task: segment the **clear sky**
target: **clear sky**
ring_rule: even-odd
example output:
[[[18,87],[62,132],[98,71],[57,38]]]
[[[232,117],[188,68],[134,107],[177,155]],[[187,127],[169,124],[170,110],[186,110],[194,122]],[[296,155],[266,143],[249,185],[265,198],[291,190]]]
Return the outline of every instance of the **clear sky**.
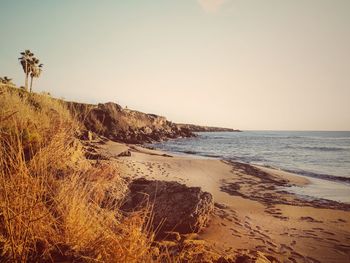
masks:
[[[31,49],[44,64],[42,77],[33,84],[36,91],[49,91],[53,96],[84,102],[94,103],[112,101],[137,110],[163,115],[172,121],[221,126],[244,129],[297,130],[350,130],[350,0],[330,0],[155,0],[95,1],[81,0],[33,1],[0,0],[0,76],[10,76],[17,85],[24,85],[24,75],[17,59],[20,51]]]

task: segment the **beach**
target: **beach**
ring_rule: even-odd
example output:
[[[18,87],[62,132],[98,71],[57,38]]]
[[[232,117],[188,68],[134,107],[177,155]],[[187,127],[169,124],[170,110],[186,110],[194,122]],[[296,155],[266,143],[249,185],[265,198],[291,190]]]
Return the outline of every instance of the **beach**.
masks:
[[[0,50],[0,262],[167,263],[350,263],[350,1],[271,1],[251,0],[129,1],[43,1],[39,4],[32,1],[2,0],[0,4],[0,27],[3,38]]]
[[[307,178],[283,171],[241,163],[224,161],[216,159],[182,155],[176,155],[139,146],[125,144],[110,141],[98,147],[100,151],[113,157],[113,162],[117,163],[121,176],[128,178],[143,178],[166,181],[175,181],[191,186],[197,186],[212,194],[215,202],[215,209],[208,227],[200,232],[200,237],[208,242],[221,254],[248,253],[252,251],[260,251],[269,255],[270,260],[276,259],[280,262],[349,262],[350,256],[350,204],[342,203],[328,200],[306,199],[284,190],[289,187],[300,187],[307,186],[310,182]],[[124,151],[129,151],[132,156],[120,157],[115,157]]]

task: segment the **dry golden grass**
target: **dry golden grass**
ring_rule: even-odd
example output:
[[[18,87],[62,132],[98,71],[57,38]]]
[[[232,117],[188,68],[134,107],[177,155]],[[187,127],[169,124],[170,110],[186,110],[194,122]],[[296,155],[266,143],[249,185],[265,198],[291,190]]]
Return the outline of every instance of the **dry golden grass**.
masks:
[[[145,228],[149,213],[141,211],[127,217],[122,216],[118,208],[126,190],[125,183],[111,165],[94,165],[84,159],[82,149],[79,142],[74,135],[78,132],[79,126],[72,118],[62,103],[47,96],[26,93],[18,90],[2,88],[0,92],[0,239],[0,257],[3,262],[19,262],[38,261],[45,262],[60,261],[109,262],[148,262],[152,260],[151,235]]]

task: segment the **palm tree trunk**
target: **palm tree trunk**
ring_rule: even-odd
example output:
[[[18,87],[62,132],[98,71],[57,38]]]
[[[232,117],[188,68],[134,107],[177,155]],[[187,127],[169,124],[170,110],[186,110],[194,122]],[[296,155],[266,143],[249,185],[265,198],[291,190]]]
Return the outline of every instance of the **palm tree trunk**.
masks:
[[[28,74],[29,76],[28,69],[28,64],[26,61],[26,66],[25,70],[26,68],[25,77],[25,90],[28,91]]]
[[[25,90],[28,91],[28,74],[26,74],[25,81]]]
[[[33,77],[31,77],[30,86],[30,94],[32,91],[32,89]]]

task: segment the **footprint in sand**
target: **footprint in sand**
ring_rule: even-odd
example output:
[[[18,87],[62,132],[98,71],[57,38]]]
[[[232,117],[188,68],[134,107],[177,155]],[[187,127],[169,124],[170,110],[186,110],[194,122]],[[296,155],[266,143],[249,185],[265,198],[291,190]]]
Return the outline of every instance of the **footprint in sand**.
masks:
[[[277,252],[272,248],[268,247],[270,248],[268,248],[266,249],[270,252],[275,253]]]
[[[235,230],[237,229],[231,228],[230,229],[231,231],[235,233],[239,233],[239,231]]]
[[[323,233],[333,236],[336,235],[334,233],[326,231],[323,230]]]
[[[297,263],[297,260],[291,257],[289,257],[288,260],[289,260],[293,263]]]
[[[266,240],[266,243],[271,246],[275,248],[277,248],[277,245],[274,243],[270,241]]]
[[[326,240],[331,241],[338,243],[341,242],[339,240],[332,238],[325,238]]]
[[[311,257],[307,256],[305,258],[309,260],[306,262],[320,263],[321,263],[321,262]]]
[[[305,217],[300,217],[299,220],[304,221],[318,223],[322,223],[324,222],[315,219],[309,216],[303,216]]]
[[[254,248],[258,251],[262,251],[266,249],[266,247],[264,246],[259,245]]]
[[[294,250],[293,249],[293,248],[285,244],[281,244],[279,250],[279,252],[284,254],[289,253]]]
[[[338,221],[344,223],[348,222],[347,221],[343,219],[339,218]]]

